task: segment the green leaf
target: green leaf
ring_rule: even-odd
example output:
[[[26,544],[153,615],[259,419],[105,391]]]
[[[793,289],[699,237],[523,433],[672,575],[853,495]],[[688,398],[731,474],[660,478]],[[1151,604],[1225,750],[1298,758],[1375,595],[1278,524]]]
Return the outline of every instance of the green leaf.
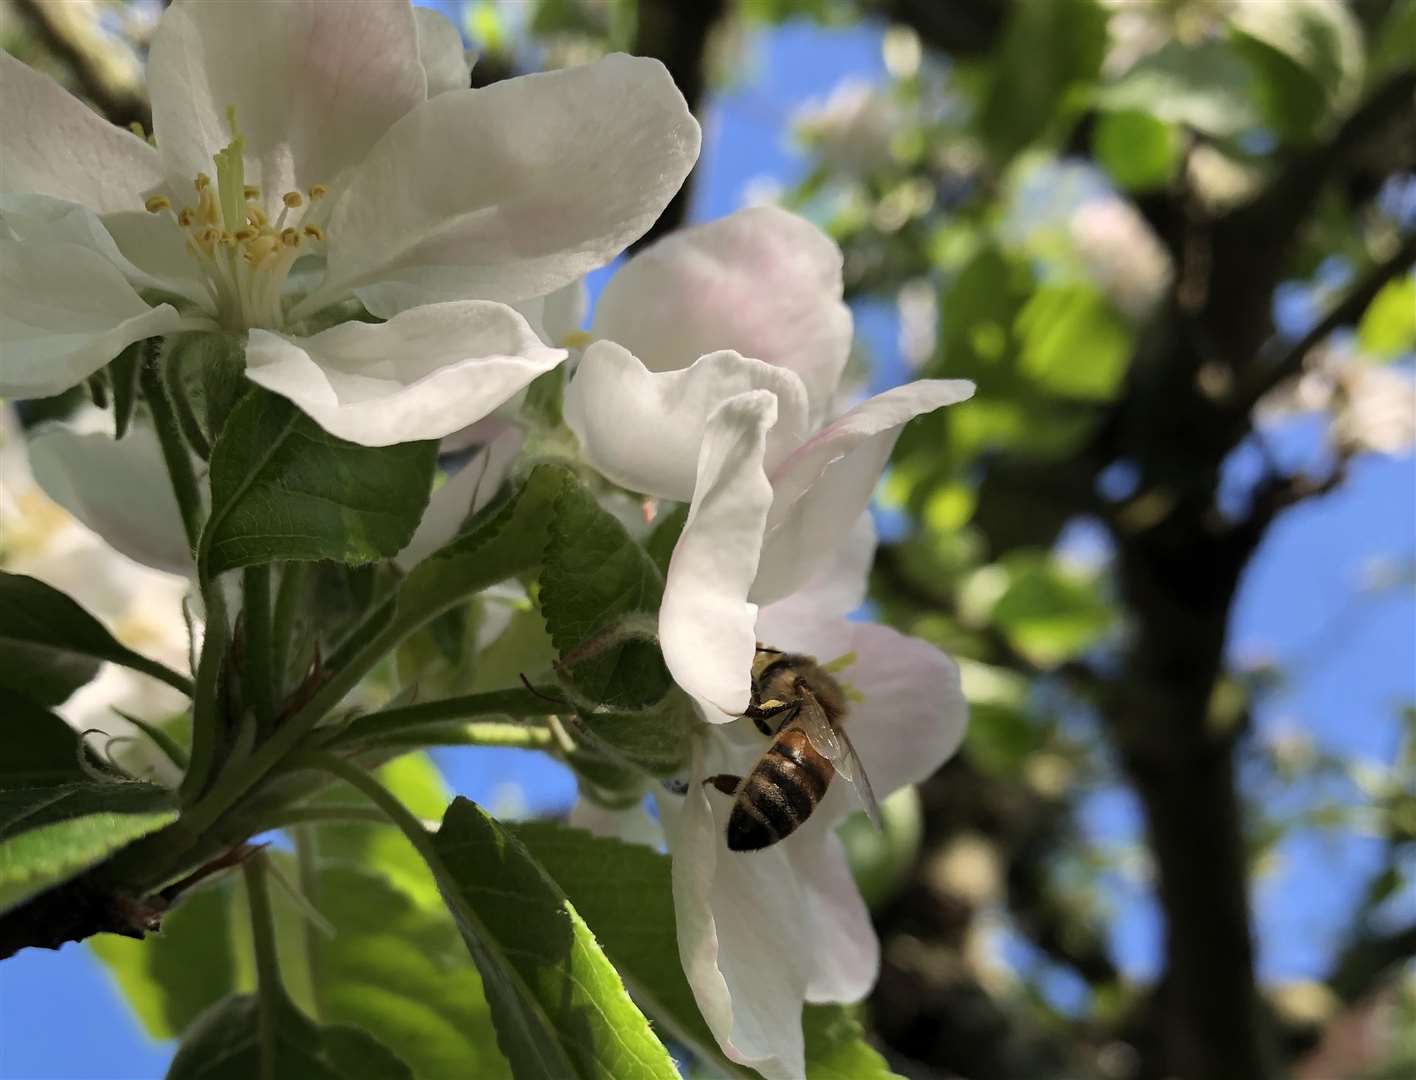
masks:
[[[438,876],[453,916],[481,973],[501,1045],[518,1080],[540,1077],[555,1080],[590,1077],[618,1080],[652,1077],[674,1080],[678,1075],[673,1063],[626,992],[620,978],[578,912],[515,837],[471,802],[458,798],[448,810],[432,844],[443,865]]]
[[[1050,393],[1084,400],[1107,401],[1116,395],[1129,364],[1133,341],[1129,327],[1101,293],[1087,284],[1050,284],[1039,289],[1018,314],[1017,329],[1022,339],[1021,368]]]
[[[1183,145],[1180,134],[1176,127],[1146,112],[1135,110],[1102,112],[1093,131],[1092,148],[1097,161],[1119,187],[1131,191],[1151,190],[1167,184],[1178,166]]]
[[[167,825],[178,817],[173,793],[155,785],[136,782],[115,783],[80,783],[0,790],[0,912],[83,871],[131,841]]]
[[[1235,45],[1256,76],[1255,96],[1268,124],[1290,141],[1305,143],[1318,139],[1328,124],[1350,109],[1361,89],[1365,59],[1361,28],[1352,13],[1338,0],[1287,0],[1283,3],[1251,3],[1238,6],[1231,19]]]
[[[0,689],[0,736],[4,738],[5,756],[0,761],[0,790],[33,787],[52,787],[65,784],[86,782],[88,778],[78,763],[79,741],[77,732],[60,718],[27,698],[8,690]]]
[[[138,378],[147,346],[145,340],[131,343],[109,366],[109,374],[113,395],[115,439],[122,439],[129,428],[138,396]]]
[[[70,597],[33,577],[0,572],[0,689],[9,689],[46,706],[59,704],[96,675],[101,661],[110,661],[173,683],[183,681],[160,665],[121,645],[101,624]]]
[[[668,776],[678,772],[686,765],[691,744],[690,733],[697,722],[696,710],[691,701],[679,691],[671,690],[654,708],[631,712],[610,710],[581,712],[578,716],[578,729],[589,737],[592,745],[599,745],[615,758],[629,762],[652,775]]]
[[[1035,663],[1049,667],[1076,655],[1098,640],[1111,624],[1112,610],[1089,580],[1042,555],[1019,553],[1008,558],[1000,567],[1006,574],[1006,587],[992,609],[991,617],[1013,646]]]
[[[515,827],[515,833],[583,915],[628,987],[652,1017],[701,1058],[733,1076],[753,1076],[750,1071],[725,1059],[701,1016],[679,960],[668,858],[641,845],[631,845],[550,823],[525,823]],[[808,1080],[882,1080],[893,1075],[878,1054],[864,1041],[860,1027],[844,1007],[811,1005],[803,1010]]]
[[[600,636],[611,638],[626,621],[636,619],[653,624],[663,592],[663,577],[651,558],[610,513],[599,506],[590,492],[578,484],[568,484],[556,501],[541,579],[540,601],[549,633],[576,688],[590,700],[622,708],[638,708],[661,700],[670,688],[670,678],[656,642],[633,637],[595,650],[586,659],[571,663],[575,651]]]
[[[1389,361],[1397,358],[1416,348],[1416,276],[1407,276],[1387,283],[1368,306],[1358,325],[1358,344],[1363,353],[1375,359]]]
[[[369,1034],[350,1027],[321,1027],[311,1022],[278,993],[269,1049],[262,1046],[261,1003],[252,995],[231,995],[209,1008],[197,1020],[175,1056],[166,1075],[168,1080],[401,1080],[413,1080],[413,1072]],[[264,1050],[272,1054],[270,1070],[265,1067]]]
[[[245,378],[246,335],[198,332],[167,337],[162,355],[164,380],[185,435],[199,455],[207,457],[223,430],[226,422],[244,396],[251,391],[251,382]]]
[[[1191,127],[1198,131],[1222,137],[1238,134],[1258,126],[1259,118],[1250,99],[1251,75],[1242,60],[1227,42],[1211,41],[1191,46],[1172,41],[1137,61],[1118,79],[1095,94],[1096,105],[1106,110],[1133,110],[1147,113],[1159,121]]]
[[[287,400],[263,391],[253,391],[233,410],[211,453],[212,511],[200,539],[199,564],[204,574],[213,575],[237,567],[289,560],[329,560],[358,564],[392,556],[408,543],[427,504],[437,455],[435,440],[374,448],[360,446],[332,437]]]
[[[977,131],[1000,161],[1006,162],[1052,127],[1057,118],[1081,105],[1084,93],[1098,75],[1106,44],[1107,14],[1095,0],[1022,0],[1009,6],[1010,16],[993,65],[992,79],[978,112]]]

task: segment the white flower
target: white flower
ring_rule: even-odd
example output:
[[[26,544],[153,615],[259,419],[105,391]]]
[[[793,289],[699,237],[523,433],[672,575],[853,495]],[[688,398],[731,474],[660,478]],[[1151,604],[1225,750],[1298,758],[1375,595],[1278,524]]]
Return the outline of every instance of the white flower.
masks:
[[[879,394],[822,427],[850,344],[850,314],[841,301],[841,255],[836,246],[806,222],[776,208],[757,208],[671,236],[634,258],[606,286],[590,336],[606,338],[589,346],[566,393],[565,416],[589,462],[615,483],[650,496],[691,502],[688,519],[672,557],[659,618],[660,645],[675,681],[696,698],[710,719],[723,723],[740,715],[748,702],[757,605],[789,596],[827,565],[870,497],[903,425],[914,416],[970,397],[974,387],[966,381],[922,380]]]
[[[1162,298],[1172,279],[1171,259],[1150,227],[1128,201],[1113,196],[1088,199],[1071,214],[1068,225],[1072,241],[1088,272],[1116,306],[1132,320],[1143,321]]]
[[[296,403],[332,433],[370,446],[444,436],[484,416],[566,355],[542,344],[513,303],[549,294],[610,259],[654,221],[697,158],[700,130],[661,63],[619,55],[585,66],[464,90],[467,67],[456,33],[402,0],[264,0],[260,3],[177,1],[163,16],[150,50],[149,77],[157,148],[102,121],[48,78],[1,54],[0,280],[0,395],[41,396],[59,392],[93,374],[130,342],[189,329],[246,335],[248,377]],[[347,322],[354,299],[384,323]]]
[[[823,162],[837,171],[858,176],[868,176],[892,165],[892,142],[904,123],[902,111],[886,89],[852,77],[841,80],[824,101],[809,102],[799,110],[793,124],[807,142],[816,148]]]

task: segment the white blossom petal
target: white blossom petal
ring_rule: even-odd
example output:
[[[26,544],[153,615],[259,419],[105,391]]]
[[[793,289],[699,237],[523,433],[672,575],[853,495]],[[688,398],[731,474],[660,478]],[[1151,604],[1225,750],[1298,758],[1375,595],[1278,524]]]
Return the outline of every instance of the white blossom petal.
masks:
[[[761,604],[790,595],[821,570],[845,534],[839,523],[853,520],[866,508],[903,425],[915,416],[971,398],[975,386],[966,380],[919,380],[870,398],[813,436],[771,473],[774,498],[761,560],[761,568],[751,596]]]
[[[707,354],[683,370],[654,372],[614,341],[597,341],[587,349],[565,394],[564,419],[580,441],[585,460],[614,482],[631,490],[678,501],[691,500],[699,467],[699,452],[709,415],[725,401],[749,390],[769,390],[777,399],[777,420],[768,437],[764,467],[769,469],[799,445],[806,432],[807,404],[804,387],[794,373],[729,351]]]
[[[807,1002],[853,1003],[865,998],[879,975],[880,947],[867,907],[851,873],[843,844],[835,833],[829,831],[809,844],[791,844],[792,836],[782,842],[805,896],[801,917],[809,924],[812,937],[823,946],[812,951],[810,977],[805,993]]]
[[[46,424],[28,435],[29,462],[36,482],[50,498],[123,555],[152,568],[175,574],[190,574],[193,570],[193,558],[156,434],[144,424],[134,424],[121,441],[101,433],[80,434],[61,424]]]
[[[307,338],[288,337],[266,330],[251,330],[247,352],[247,377],[292,401],[333,435],[367,446],[384,446],[413,440],[441,438],[482,418],[544,372],[566,359],[566,351],[543,346],[523,317],[505,305],[482,301],[463,301],[415,308],[384,323],[345,322]]]
[[[779,648],[803,652],[826,664],[841,657],[854,657],[836,677],[854,694],[846,722],[850,736],[875,791],[882,800],[898,788],[926,780],[959,748],[967,723],[967,706],[962,693],[958,668],[950,657],[927,643],[878,624],[837,619],[802,622],[780,604],[762,607],[756,629],[762,640]],[[859,807],[846,783],[834,784],[811,820],[831,823]]]
[[[729,1059],[756,1069],[770,1080],[798,1080],[805,1075],[801,1010],[814,965],[812,954],[820,946],[802,915],[806,899],[786,848],[781,844],[747,855],[728,852],[724,839],[731,800],[697,782],[717,768],[712,756],[697,769],[670,833],[674,903],[680,959],[704,1019]]]
[[[346,169],[362,160],[392,124],[426,99],[426,85],[418,54],[414,17],[407,0],[262,0],[258,2],[176,3],[163,14],[149,52],[149,87],[163,170],[174,197],[188,196],[197,173],[213,174],[213,154],[233,141],[227,110],[231,106],[244,144],[245,183],[260,188],[263,206],[278,207],[283,192],[308,190],[315,184],[335,185]]]
[[[455,26],[439,12],[425,7],[414,7],[419,59],[426,76],[428,98],[449,91],[469,88],[471,68],[461,36]]]
[[[165,304],[150,309],[117,268],[95,250],[71,243],[23,243],[0,238],[0,396],[23,398],[51,396],[74,386],[108,363],[131,342],[173,331],[185,325],[176,309]]]
[[[49,78],[0,49],[0,145],[3,149],[3,165],[0,169],[0,192],[34,192],[85,205],[99,213],[142,209],[145,195],[162,183],[157,151],[141,138],[106,121]]]
[[[504,431],[433,492],[420,523],[408,544],[393,560],[405,572],[451,541],[469,515],[484,507],[498,491],[509,473],[523,440],[521,432],[513,428]]]
[[[577,797],[568,815],[567,824],[572,828],[583,829],[598,837],[617,840],[661,850],[664,843],[663,827],[650,816],[642,799],[627,807],[617,808],[608,807],[582,794]]]
[[[609,260],[650,226],[682,183],[698,154],[700,130],[666,70],[658,61],[615,54],[586,66],[515,78],[485,88],[441,94],[396,123],[356,171],[332,213],[328,228],[328,277],[325,285],[292,313],[296,319],[354,290],[374,314],[386,316],[415,304],[457,297],[475,297],[513,302],[549,294]]]
[[[777,417],[777,398],[768,390],[753,390],[728,400],[712,413],[704,430],[693,497],[688,516],[669,565],[659,617],[660,644],[668,668],[678,685],[695,697],[706,718],[719,723],[741,714],[749,702],[751,664],[755,649],[756,607],[745,599],[756,572],[771,491],[763,466],[768,432]]]
[[[849,353],[853,318],[842,300],[842,255],[837,245],[806,220],[773,206],[745,209],[717,221],[677,231],[633,256],[608,282],[597,302],[592,335],[621,343],[654,370],[683,369],[704,353],[726,349],[793,370],[805,383],[814,424],[826,414]]]
[[[790,625],[794,621],[813,622],[838,619],[858,609],[867,599],[869,579],[877,545],[877,538],[872,517],[868,511],[858,517],[847,533],[845,539],[810,581],[799,590],[763,609],[772,613],[774,623]],[[759,614],[759,627],[763,617]]]

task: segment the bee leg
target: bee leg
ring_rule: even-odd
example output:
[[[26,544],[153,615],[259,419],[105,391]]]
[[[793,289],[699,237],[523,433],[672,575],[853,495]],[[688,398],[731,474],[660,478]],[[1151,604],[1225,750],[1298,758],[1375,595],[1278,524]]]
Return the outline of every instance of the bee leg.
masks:
[[[730,796],[735,795],[742,781],[740,776],[729,774],[716,774],[705,778],[702,782],[705,785],[711,785],[720,792]]]
[[[756,727],[763,735],[770,736],[774,735],[786,721],[785,719],[774,727],[768,724],[768,720],[794,708],[796,702],[784,702],[772,700],[759,705],[750,703],[743,715],[752,719]]]

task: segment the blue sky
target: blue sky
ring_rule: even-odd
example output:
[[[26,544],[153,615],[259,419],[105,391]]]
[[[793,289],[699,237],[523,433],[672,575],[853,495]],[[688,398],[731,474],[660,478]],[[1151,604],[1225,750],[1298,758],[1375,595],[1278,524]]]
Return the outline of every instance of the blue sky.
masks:
[[[1389,761],[1395,748],[1397,706],[1416,697],[1416,605],[1410,591],[1369,599],[1353,614],[1353,597],[1372,558],[1410,559],[1416,550],[1416,459],[1362,458],[1339,493],[1288,513],[1265,543],[1244,581],[1231,628],[1230,651],[1234,657],[1269,655],[1298,664],[1293,685],[1259,715],[1260,729],[1300,728],[1328,747]],[[868,29],[836,31],[789,25],[753,39],[748,66],[734,86],[712,99],[704,115],[705,145],[697,176],[692,216],[701,221],[735,210],[752,180],[768,175],[788,183],[804,171],[785,131],[790,114],[803,100],[824,97],[842,77],[883,78],[878,33]],[[56,953],[28,950],[0,965],[0,1077],[4,1080],[146,1080],[163,1075],[171,1050],[145,1040],[96,962],[83,946],[70,945]],[[1258,886],[1261,968],[1267,978],[1319,974],[1342,928],[1341,918],[1380,853],[1372,843],[1303,834],[1286,843],[1275,871]],[[532,811],[567,806],[575,786],[564,770],[538,756],[510,750],[458,750],[438,755],[454,789],[494,805],[514,783]],[[1140,976],[1155,973],[1161,923],[1144,890],[1119,880],[1112,939],[1123,968]],[[1125,791],[1108,790],[1088,801],[1083,821],[1092,834],[1118,844],[1135,843],[1138,821],[1133,801]],[[892,311],[873,304],[857,311],[859,333],[884,370],[900,372]],[[1298,422],[1275,433],[1277,451],[1287,460],[1309,460],[1316,450],[1315,425]],[[1056,995],[1066,1000],[1066,979],[1056,979]],[[1335,624],[1341,633],[1323,636]]]

